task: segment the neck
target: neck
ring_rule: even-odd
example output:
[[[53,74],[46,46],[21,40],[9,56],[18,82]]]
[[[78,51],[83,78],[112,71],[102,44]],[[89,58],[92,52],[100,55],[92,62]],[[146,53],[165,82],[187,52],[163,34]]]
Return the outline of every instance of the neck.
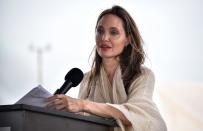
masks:
[[[102,61],[104,69],[106,72],[110,82],[112,83],[115,72],[118,66],[119,62],[117,59],[104,59],[106,60],[102,59],[104,60]]]

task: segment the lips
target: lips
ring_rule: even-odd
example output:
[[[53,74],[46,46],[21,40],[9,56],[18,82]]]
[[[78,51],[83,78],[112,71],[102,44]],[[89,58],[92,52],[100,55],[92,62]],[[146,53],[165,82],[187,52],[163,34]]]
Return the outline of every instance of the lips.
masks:
[[[107,44],[102,44],[98,46],[101,48],[111,48],[111,46]]]

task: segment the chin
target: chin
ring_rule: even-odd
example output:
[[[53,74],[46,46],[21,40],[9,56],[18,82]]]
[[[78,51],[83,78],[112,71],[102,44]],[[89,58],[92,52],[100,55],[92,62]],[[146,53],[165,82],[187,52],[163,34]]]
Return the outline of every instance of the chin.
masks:
[[[100,57],[108,59],[111,58],[115,58],[117,56],[107,55],[103,55]]]
[[[102,52],[98,52],[99,56],[103,58],[113,58],[117,56],[118,55],[116,55],[111,52],[104,52],[100,51]]]

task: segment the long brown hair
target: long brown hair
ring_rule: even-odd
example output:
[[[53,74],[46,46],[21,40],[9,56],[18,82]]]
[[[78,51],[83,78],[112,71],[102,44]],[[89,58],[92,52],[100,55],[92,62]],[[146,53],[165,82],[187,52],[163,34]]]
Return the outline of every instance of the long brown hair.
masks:
[[[123,23],[124,30],[127,37],[130,37],[130,42],[124,49],[120,56],[120,64],[121,68],[122,76],[123,81],[126,92],[127,93],[129,87],[133,80],[137,78],[141,73],[141,66],[144,62],[145,58],[145,54],[142,46],[143,42],[138,29],[134,21],[127,11],[123,8],[119,6],[113,6],[112,8],[104,10],[98,17],[95,29],[97,29],[97,27],[98,23],[103,16],[109,14],[115,15],[122,19]],[[102,65],[102,59],[99,55],[96,49],[95,50],[95,54],[93,62],[89,81],[89,85],[95,82],[97,77],[100,73],[101,63]]]

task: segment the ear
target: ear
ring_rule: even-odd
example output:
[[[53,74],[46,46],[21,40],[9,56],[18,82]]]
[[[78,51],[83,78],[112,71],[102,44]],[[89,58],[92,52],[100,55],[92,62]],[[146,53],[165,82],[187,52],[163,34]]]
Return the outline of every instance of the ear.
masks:
[[[125,46],[126,46],[131,43],[131,38],[132,37],[128,36],[126,42]]]

